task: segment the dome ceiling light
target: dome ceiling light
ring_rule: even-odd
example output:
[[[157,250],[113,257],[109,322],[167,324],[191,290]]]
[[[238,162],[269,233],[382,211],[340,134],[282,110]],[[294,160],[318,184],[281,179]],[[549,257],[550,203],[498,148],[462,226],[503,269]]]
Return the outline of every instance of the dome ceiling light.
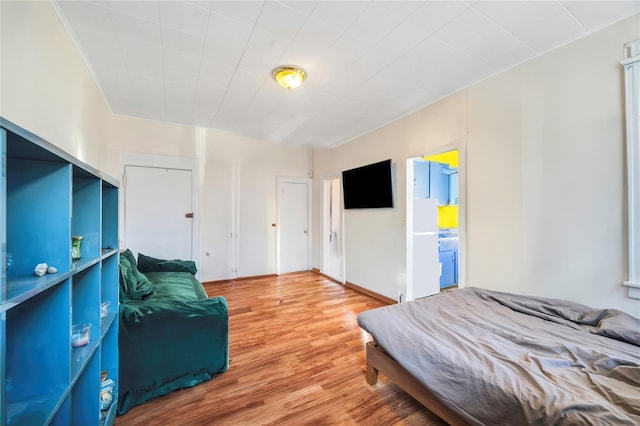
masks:
[[[306,77],[306,73],[303,69],[293,66],[279,66],[272,71],[272,76],[280,86],[287,89],[291,89],[299,87],[302,84]]]

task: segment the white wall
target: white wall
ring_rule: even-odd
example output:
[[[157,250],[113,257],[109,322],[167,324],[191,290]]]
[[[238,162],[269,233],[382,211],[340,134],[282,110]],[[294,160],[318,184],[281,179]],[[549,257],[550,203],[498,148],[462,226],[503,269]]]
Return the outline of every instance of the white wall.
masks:
[[[0,115],[50,142],[84,162],[121,181],[121,152],[195,159],[199,166],[199,269],[201,281],[233,278],[232,266],[240,277],[275,273],[275,231],[271,226],[276,216],[276,175],[306,177],[309,169],[309,150],[276,145],[230,133],[206,129],[203,137],[192,127],[116,115],[112,113],[73,43],[49,2],[17,2],[1,1],[0,6],[1,69]],[[233,246],[230,242],[232,232],[239,236]]]
[[[33,2],[1,1],[0,6],[0,73],[0,115],[7,119],[56,145],[73,156],[88,164],[113,176],[117,171],[117,155],[110,150],[107,138],[111,113],[94,81],[49,2]]]
[[[537,60],[479,84],[469,90],[468,187],[468,207],[469,283],[501,290],[515,289],[522,292],[568,298],[596,306],[613,306],[640,315],[640,302],[626,298],[626,289],[619,284],[626,279],[626,218],[623,77],[620,63],[621,45],[640,36],[640,20],[637,15],[619,24],[545,55]],[[502,204],[505,209],[491,209]]]
[[[271,225],[276,222],[276,181],[278,176],[307,177],[309,166],[309,149],[285,146],[257,140],[226,132],[207,129],[206,139],[200,148],[200,159],[207,165],[201,173],[200,208],[201,261],[200,265],[201,277],[205,280],[216,280],[237,276],[242,277],[275,274],[276,251],[275,228]],[[231,267],[237,270],[232,273]]]
[[[466,154],[467,226],[466,285],[552,297],[566,298],[597,307],[615,307],[640,317],[640,302],[626,297],[626,289],[620,284],[626,279],[626,222],[623,80],[620,58],[623,44],[640,37],[640,15],[635,16],[459,92],[392,124],[335,149],[315,152],[314,204],[320,204],[322,179],[342,170],[391,157],[396,167],[396,208],[389,210],[347,211],[345,229],[346,280],[394,299],[405,287],[404,217],[405,159],[456,143]],[[314,266],[321,265],[322,246],[316,230],[314,237]],[[314,229],[319,230],[321,209],[315,208]]]
[[[461,92],[419,111],[412,115],[333,150],[318,150],[314,152],[314,237],[313,264],[320,269],[322,265],[322,248],[320,239],[322,183],[324,179],[335,177],[340,171],[373,162],[391,158],[395,183],[394,209],[346,210],[344,227],[345,239],[345,280],[396,300],[399,291],[406,293],[405,206],[406,158],[413,158],[432,152],[440,147],[456,145],[464,148],[466,132],[466,94]]]
[[[270,225],[276,222],[276,176],[306,177],[309,169],[309,149],[274,144],[227,132],[210,129],[202,129],[203,137],[200,141],[196,135],[198,130],[192,127],[114,115],[110,141],[118,151],[147,154],[158,156],[196,159],[198,163],[199,217],[198,227],[199,253],[198,265],[200,280],[207,281],[270,274],[275,273],[275,229]]]

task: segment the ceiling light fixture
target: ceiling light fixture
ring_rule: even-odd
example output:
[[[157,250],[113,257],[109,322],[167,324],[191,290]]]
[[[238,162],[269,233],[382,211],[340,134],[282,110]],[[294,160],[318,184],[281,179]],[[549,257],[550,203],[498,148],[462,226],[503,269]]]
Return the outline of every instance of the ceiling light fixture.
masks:
[[[272,76],[276,81],[279,85],[287,89],[291,89],[299,87],[305,79],[306,75],[305,71],[300,68],[293,66],[279,66],[272,71]]]

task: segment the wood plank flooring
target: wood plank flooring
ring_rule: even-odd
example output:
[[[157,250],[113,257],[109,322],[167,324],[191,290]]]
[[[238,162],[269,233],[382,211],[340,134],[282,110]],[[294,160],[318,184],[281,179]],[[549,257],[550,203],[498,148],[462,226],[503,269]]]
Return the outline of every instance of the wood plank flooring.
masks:
[[[444,425],[441,421],[382,375],[374,388],[365,382],[365,345],[371,338],[357,326],[356,318],[359,312],[386,305],[385,303],[345,287],[313,272],[304,272],[280,276],[236,281],[232,283],[213,283],[204,285],[208,294],[225,296],[229,306],[230,365],[228,371],[192,388],[179,390],[136,407],[116,419],[116,426],[141,425],[350,425]]]

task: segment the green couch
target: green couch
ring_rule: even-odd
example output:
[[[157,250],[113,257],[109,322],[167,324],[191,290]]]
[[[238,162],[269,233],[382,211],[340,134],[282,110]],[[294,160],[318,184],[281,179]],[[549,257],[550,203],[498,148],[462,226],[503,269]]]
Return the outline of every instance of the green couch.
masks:
[[[196,271],[195,262],[188,261],[156,259],[139,253],[137,262],[132,252],[128,249],[120,255],[119,365],[118,415],[124,414],[131,408],[153,398],[181,388],[190,387],[210,379],[216,374],[222,373],[228,369],[228,313],[226,300],[222,297],[208,298],[203,286],[194,275]]]

